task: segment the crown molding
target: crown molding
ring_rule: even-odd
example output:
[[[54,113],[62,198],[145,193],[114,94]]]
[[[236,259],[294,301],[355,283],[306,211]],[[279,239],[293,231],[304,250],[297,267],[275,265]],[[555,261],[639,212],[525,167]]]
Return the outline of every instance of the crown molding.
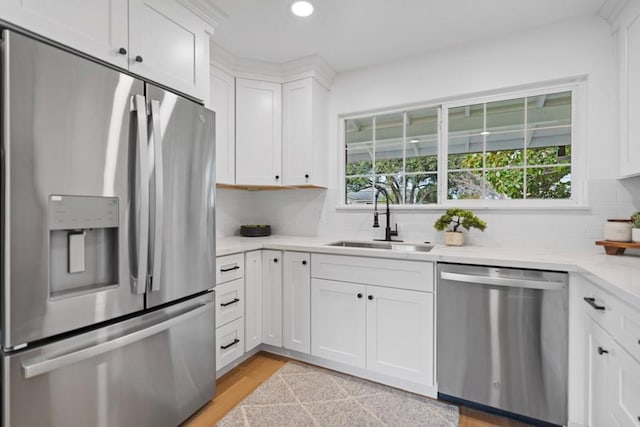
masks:
[[[209,0],[175,0],[179,3],[206,22],[211,28],[211,36],[221,21],[228,17],[228,14],[216,6]]]
[[[336,74],[329,64],[321,57],[313,55],[282,63],[275,63],[266,61],[237,57],[227,50],[217,44],[212,40],[210,47],[210,64],[235,77],[266,81],[277,83],[284,83],[310,77],[314,78],[329,90]]]
[[[625,8],[631,1],[638,1],[636,0],[606,0],[600,8],[598,9],[597,14],[599,16],[609,23],[611,27],[612,32],[616,31],[619,25],[619,20],[621,13]]]

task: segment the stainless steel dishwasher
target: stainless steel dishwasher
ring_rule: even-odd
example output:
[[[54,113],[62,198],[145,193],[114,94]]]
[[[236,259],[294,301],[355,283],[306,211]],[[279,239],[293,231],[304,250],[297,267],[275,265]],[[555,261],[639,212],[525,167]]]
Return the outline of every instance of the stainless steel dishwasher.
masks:
[[[437,377],[439,398],[486,409],[490,408],[507,415],[516,415],[535,424],[545,423],[567,425],[568,305],[568,273],[496,267],[439,263],[438,268],[437,305]]]

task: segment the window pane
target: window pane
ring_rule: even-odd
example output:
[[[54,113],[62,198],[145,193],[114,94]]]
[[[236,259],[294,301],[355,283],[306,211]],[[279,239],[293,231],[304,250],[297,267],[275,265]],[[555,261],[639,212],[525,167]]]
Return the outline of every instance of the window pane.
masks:
[[[480,135],[484,128],[484,104],[477,104],[473,105],[465,106],[462,107],[450,108],[448,112],[448,127],[449,137],[456,137],[474,135]]]
[[[403,113],[395,113],[391,114],[376,116],[375,129],[375,173],[401,173],[403,169],[404,143],[404,120]]]
[[[562,127],[571,125],[571,114],[572,96],[571,92],[562,92],[553,94],[541,95],[527,98],[527,129],[535,128]]]
[[[518,98],[516,99],[506,100],[488,103],[486,105],[486,131],[492,134],[498,133],[524,130],[525,106],[525,98]]]
[[[528,117],[526,145],[527,149],[527,164],[532,165],[565,164],[571,164],[571,143],[572,137],[571,114],[571,91],[553,94],[543,95],[528,98]]]
[[[448,173],[448,199],[479,199],[483,197],[484,191],[483,175],[481,171],[463,171],[461,172],[452,172]]]
[[[418,172],[433,172],[437,171],[438,130],[438,108],[429,108],[427,109],[415,110],[406,112],[407,121],[406,126],[406,163],[405,170],[407,173]]]
[[[369,204],[373,202],[373,186],[372,188],[373,177],[369,176],[363,177],[346,177],[345,181],[346,183],[346,197],[345,204]]]
[[[403,194],[402,196],[404,182],[402,174],[390,174],[388,175],[384,175],[376,176],[375,181],[377,186],[384,187],[382,188],[386,189],[389,195],[389,204],[403,204]],[[378,200],[380,202],[386,202],[386,198],[384,194],[380,194]]]
[[[534,199],[566,199],[571,197],[571,170],[570,166],[557,166],[553,167],[549,167],[527,168],[527,198]]]
[[[359,175],[372,174],[373,162],[373,118],[365,118],[363,119],[353,119],[345,121],[346,160],[346,175]]]
[[[482,155],[484,148],[484,135],[482,135],[484,128],[484,104],[474,105],[452,108],[448,112],[448,122],[449,126],[448,139],[448,168],[452,170],[470,168],[484,168]]]
[[[495,167],[520,166],[524,165],[524,131],[511,131],[513,132],[493,133],[486,135],[486,158],[485,167],[490,168]]]
[[[486,190],[485,199],[522,199],[524,194],[524,168],[516,168],[512,169],[489,169],[485,172]]]
[[[433,173],[426,174],[408,174],[405,178],[406,183],[405,198],[405,204],[433,204],[437,203],[437,174]]]

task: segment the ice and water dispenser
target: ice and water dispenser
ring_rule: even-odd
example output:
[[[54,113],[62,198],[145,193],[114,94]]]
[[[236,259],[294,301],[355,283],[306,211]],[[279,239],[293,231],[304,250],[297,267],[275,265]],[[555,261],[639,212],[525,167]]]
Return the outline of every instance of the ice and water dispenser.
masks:
[[[104,287],[118,285],[118,248],[119,202],[117,197],[99,197],[51,195],[48,201],[49,257],[50,266],[49,271],[50,298],[68,297],[75,294],[94,291]]]

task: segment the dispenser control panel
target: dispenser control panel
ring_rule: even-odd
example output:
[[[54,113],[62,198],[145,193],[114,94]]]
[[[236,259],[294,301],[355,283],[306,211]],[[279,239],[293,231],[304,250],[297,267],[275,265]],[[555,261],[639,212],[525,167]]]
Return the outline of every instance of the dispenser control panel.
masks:
[[[70,196],[60,195],[51,195],[49,198],[48,221],[49,230],[66,230],[100,228],[113,228],[119,226],[119,202],[117,197]]]

